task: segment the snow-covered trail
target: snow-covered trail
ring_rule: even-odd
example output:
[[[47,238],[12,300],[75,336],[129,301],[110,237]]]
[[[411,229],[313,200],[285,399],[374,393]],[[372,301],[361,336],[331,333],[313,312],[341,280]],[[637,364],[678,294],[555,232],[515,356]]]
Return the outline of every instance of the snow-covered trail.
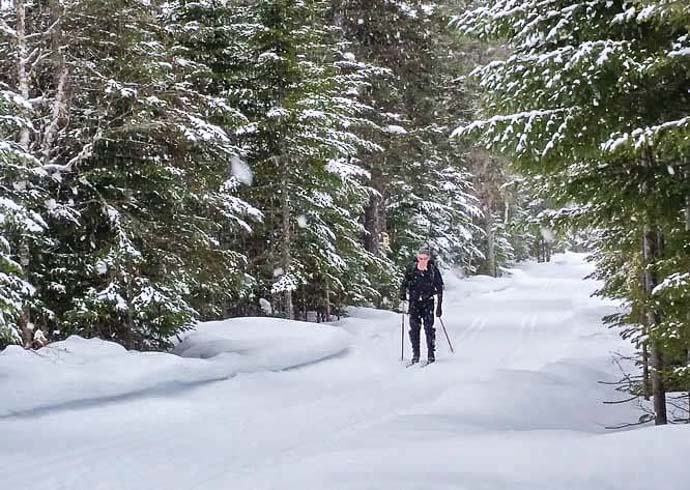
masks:
[[[602,404],[622,397],[603,381],[616,381],[621,373],[612,359],[613,351],[628,352],[628,346],[600,324],[600,317],[615,307],[589,296],[597,283],[580,279],[590,271],[580,255],[565,254],[548,264],[525,264],[504,279],[474,278],[462,281],[449,275],[444,318],[458,353],[451,355],[439,327],[437,363],[423,369],[400,366],[400,317],[390,313],[359,309],[338,325],[352,334],[352,347],[344,354],[298,368],[239,375],[230,379],[167,392],[159,392],[0,418],[1,488],[29,490],[198,489],[309,489],[626,490],[647,489],[662,485],[665,490],[686,490],[690,469],[682,455],[690,451],[690,432],[682,426],[610,432],[605,426],[634,422],[639,415],[634,406]]]

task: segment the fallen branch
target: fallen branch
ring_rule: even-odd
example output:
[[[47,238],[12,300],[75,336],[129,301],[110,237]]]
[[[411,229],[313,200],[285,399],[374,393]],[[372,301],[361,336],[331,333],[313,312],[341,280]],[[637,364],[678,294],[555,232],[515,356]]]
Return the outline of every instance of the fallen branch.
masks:
[[[611,405],[628,403],[635,400],[639,399],[641,397],[638,395],[632,397],[625,400],[613,401],[604,401],[603,404]]]
[[[605,428],[608,430],[618,430],[626,428],[635,427],[636,427],[649,424],[654,421],[652,420],[654,419],[648,419],[644,420],[641,420],[637,422],[633,423],[629,423],[623,424],[616,426],[606,426]]]

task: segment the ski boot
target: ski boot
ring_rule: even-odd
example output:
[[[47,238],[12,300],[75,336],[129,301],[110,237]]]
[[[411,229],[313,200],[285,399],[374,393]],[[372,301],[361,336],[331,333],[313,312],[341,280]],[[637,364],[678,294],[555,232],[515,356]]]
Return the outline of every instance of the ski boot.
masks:
[[[413,358],[406,363],[405,367],[410,367],[420,362],[419,356],[413,356]]]

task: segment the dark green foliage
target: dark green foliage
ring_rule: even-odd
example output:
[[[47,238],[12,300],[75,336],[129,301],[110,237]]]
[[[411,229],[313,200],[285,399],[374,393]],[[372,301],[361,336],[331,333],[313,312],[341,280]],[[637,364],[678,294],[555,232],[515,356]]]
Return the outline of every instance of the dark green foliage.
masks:
[[[191,326],[196,315],[191,301],[201,294],[232,295],[238,288],[244,256],[222,245],[221,232],[232,229],[253,209],[233,195],[238,184],[228,179],[228,160],[237,152],[224,129],[210,122],[209,114],[218,117],[226,109],[206,94],[195,90],[190,81],[203,67],[174,54],[176,45],[157,10],[137,2],[106,2],[91,0],[68,6],[66,11],[55,5],[50,14],[61,18],[54,43],[60,45],[60,59],[42,67],[41,77],[32,81],[31,92],[47,91],[63,115],[53,121],[57,129],[54,143],[45,152],[45,139],[40,130],[31,135],[28,150],[50,177],[48,184],[50,197],[47,215],[51,241],[33,249],[26,271],[46,308],[32,313],[33,322],[60,337],[71,333],[115,339],[131,347],[155,348],[167,345],[172,334]],[[38,109],[28,114],[36,128],[45,129],[44,117]],[[63,94],[57,81],[63,73],[66,80]]]
[[[0,11],[0,316],[2,342],[40,343],[74,334],[103,337],[137,348],[163,348],[197,320],[261,313],[326,320],[353,304],[396,307],[399,273],[420,245],[431,245],[442,264],[476,271],[487,265],[485,237],[492,236],[492,264],[498,267],[530,254],[520,241],[530,234],[524,227],[526,203],[519,186],[505,192],[503,184],[512,178],[494,161],[499,179],[477,174],[468,162],[468,147],[449,137],[455,123],[473,111],[467,84],[461,78],[472,55],[451,26],[445,4],[309,0],[161,2],[80,0],[4,4]],[[490,206],[485,207],[478,188],[491,188]]]
[[[445,4],[416,1],[403,3],[343,0],[332,2],[334,18],[352,42],[352,49],[359,56],[389,70],[384,75],[374,80],[364,93],[365,101],[377,110],[377,121],[383,131],[371,135],[372,139],[387,149],[384,153],[363,155],[363,164],[372,174],[371,184],[375,191],[370,200],[364,223],[369,236],[364,239],[367,249],[379,255],[388,255],[394,259],[398,271],[405,266],[420,245],[430,245],[442,263],[468,266],[481,254],[476,247],[477,238],[482,234],[473,222],[479,213],[462,149],[448,137],[469,94],[458,80],[465,67],[465,56],[456,32],[450,27]]]
[[[598,1],[584,3],[566,0],[552,4],[548,16],[538,1],[525,1],[516,9],[515,2],[501,1],[462,13],[456,21],[464,33],[483,38],[506,38],[511,52],[506,58],[478,68],[474,73],[485,91],[484,109],[487,118],[462,127],[457,134],[473,135],[484,144],[509,156],[524,173],[542,176],[542,191],[564,210],[551,216],[557,221],[596,230],[598,277],[606,282],[601,293],[627,302],[628,312],[610,318],[613,324],[625,326],[624,335],[632,338],[639,346],[658,350],[672,363],[656,366],[676,381],[681,374],[690,383],[686,366],[690,320],[686,310],[690,300],[687,277],[688,203],[690,192],[687,151],[690,140],[690,72],[687,61],[690,51],[690,6],[683,2],[631,1],[618,2]],[[652,253],[643,254],[643,236]]]

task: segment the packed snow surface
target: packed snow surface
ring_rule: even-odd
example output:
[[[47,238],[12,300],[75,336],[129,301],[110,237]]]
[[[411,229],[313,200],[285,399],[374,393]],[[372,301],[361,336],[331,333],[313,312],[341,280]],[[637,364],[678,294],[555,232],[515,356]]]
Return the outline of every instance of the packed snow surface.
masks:
[[[109,342],[71,338],[33,353],[10,347],[0,354],[0,461],[4,462],[1,488],[29,490],[204,489],[319,489],[598,490],[686,490],[690,467],[682,456],[690,451],[690,433],[686,425],[618,431],[606,428],[636,422],[641,412],[632,404],[603,404],[623,398],[610,383],[622,375],[615,355],[630,353],[630,347],[600,323],[601,316],[615,311],[616,305],[590,297],[598,283],[581,279],[592,270],[578,254],[564,254],[547,264],[527,263],[503,278],[476,277],[462,280],[448,271],[444,319],[457,352],[453,356],[439,327],[437,363],[426,368],[403,368],[400,363],[401,315],[365,309],[353,309],[349,318],[329,326],[262,318],[248,318],[202,324],[177,345],[174,354],[131,352]]]

